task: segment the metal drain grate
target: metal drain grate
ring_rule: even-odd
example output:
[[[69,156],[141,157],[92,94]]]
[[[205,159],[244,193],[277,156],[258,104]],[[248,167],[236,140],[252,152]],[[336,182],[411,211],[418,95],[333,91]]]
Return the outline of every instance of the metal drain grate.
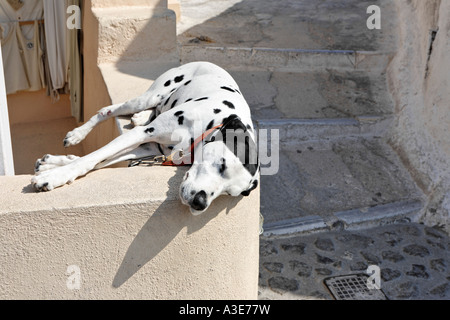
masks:
[[[370,276],[363,274],[359,274],[355,275],[350,275],[334,277],[328,278],[323,281],[336,300],[387,300],[387,298],[381,289],[369,289],[367,285],[367,280]]]

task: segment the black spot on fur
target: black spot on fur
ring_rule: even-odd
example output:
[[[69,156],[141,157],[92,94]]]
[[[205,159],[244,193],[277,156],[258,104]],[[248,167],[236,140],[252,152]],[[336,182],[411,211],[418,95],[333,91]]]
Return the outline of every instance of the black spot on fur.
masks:
[[[178,121],[179,125],[183,125],[184,123],[184,117],[182,116],[178,118]]]
[[[207,130],[209,130],[213,128],[214,126],[214,120],[212,120],[208,125],[206,129]]]
[[[224,86],[222,86],[221,89],[229,91],[235,93],[235,90],[231,88]]]
[[[231,109],[235,109],[235,108],[234,104],[228,101],[223,101],[223,105],[224,104]]]
[[[150,134],[154,132],[155,130],[155,128],[151,127],[147,129],[146,128],[145,133]]]
[[[179,83],[183,81],[184,79],[184,75],[176,77],[174,81],[176,82],[174,83]]]
[[[210,99],[208,97],[205,97],[201,98],[194,100],[197,102],[205,100],[206,100]]]
[[[221,164],[219,168],[219,172],[222,176],[223,175],[227,168],[226,161],[226,159],[224,158],[221,159]]]
[[[176,100],[172,103],[171,108],[172,110],[176,105],[178,101],[179,100]]]
[[[189,102],[193,100],[191,97],[190,99],[186,100],[185,103]]]
[[[186,86],[190,84],[191,82],[191,80],[187,81],[184,85]]]
[[[255,180],[253,183],[251,188],[250,189],[243,192],[241,194],[246,197],[250,195],[250,193],[258,187],[258,180]]]
[[[164,85],[165,87],[169,87],[171,84],[171,80],[168,80]]]
[[[170,99],[169,97],[165,102],[164,105],[165,106],[169,103]]]
[[[214,109],[214,113],[217,114],[221,113],[222,110],[220,109]]]
[[[259,162],[257,153],[257,149],[256,145],[253,140],[252,142],[249,136],[248,135],[245,139],[245,160],[243,163],[244,166],[251,175],[254,176],[258,170],[259,166]]]
[[[184,114],[184,111],[179,111],[175,113],[175,116],[178,117]]]

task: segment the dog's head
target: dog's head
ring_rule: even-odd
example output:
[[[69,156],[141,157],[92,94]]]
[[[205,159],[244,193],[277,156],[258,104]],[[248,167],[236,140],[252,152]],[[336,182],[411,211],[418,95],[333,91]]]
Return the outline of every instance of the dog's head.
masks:
[[[180,188],[180,197],[183,203],[190,207],[192,214],[198,215],[206,211],[214,199],[221,195],[226,194],[233,196],[249,196],[252,191],[257,188],[259,179],[259,164],[255,139],[251,131],[251,127],[247,128],[237,115],[232,115],[224,120],[223,126],[206,141],[195,149],[194,154],[194,161],[191,168],[186,174]]]

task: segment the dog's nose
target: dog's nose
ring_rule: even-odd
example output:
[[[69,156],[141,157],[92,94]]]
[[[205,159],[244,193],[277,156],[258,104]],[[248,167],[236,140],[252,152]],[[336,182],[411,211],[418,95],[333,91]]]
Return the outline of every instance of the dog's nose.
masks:
[[[207,205],[206,197],[207,197],[206,193],[205,191],[201,191],[196,194],[191,204],[192,209],[199,211],[202,211],[206,209]]]

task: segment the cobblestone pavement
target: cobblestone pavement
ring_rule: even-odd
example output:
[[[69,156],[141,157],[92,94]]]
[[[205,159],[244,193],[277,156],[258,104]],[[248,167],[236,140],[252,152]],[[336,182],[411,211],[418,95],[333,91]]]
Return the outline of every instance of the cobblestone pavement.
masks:
[[[259,299],[334,299],[324,284],[324,279],[336,276],[365,273],[370,265],[377,265],[381,271],[381,289],[388,299],[396,300],[415,299],[450,300],[450,237],[439,230],[418,224],[410,223],[383,226],[361,231],[340,231],[285,238],[261,238],[260,247]]]

